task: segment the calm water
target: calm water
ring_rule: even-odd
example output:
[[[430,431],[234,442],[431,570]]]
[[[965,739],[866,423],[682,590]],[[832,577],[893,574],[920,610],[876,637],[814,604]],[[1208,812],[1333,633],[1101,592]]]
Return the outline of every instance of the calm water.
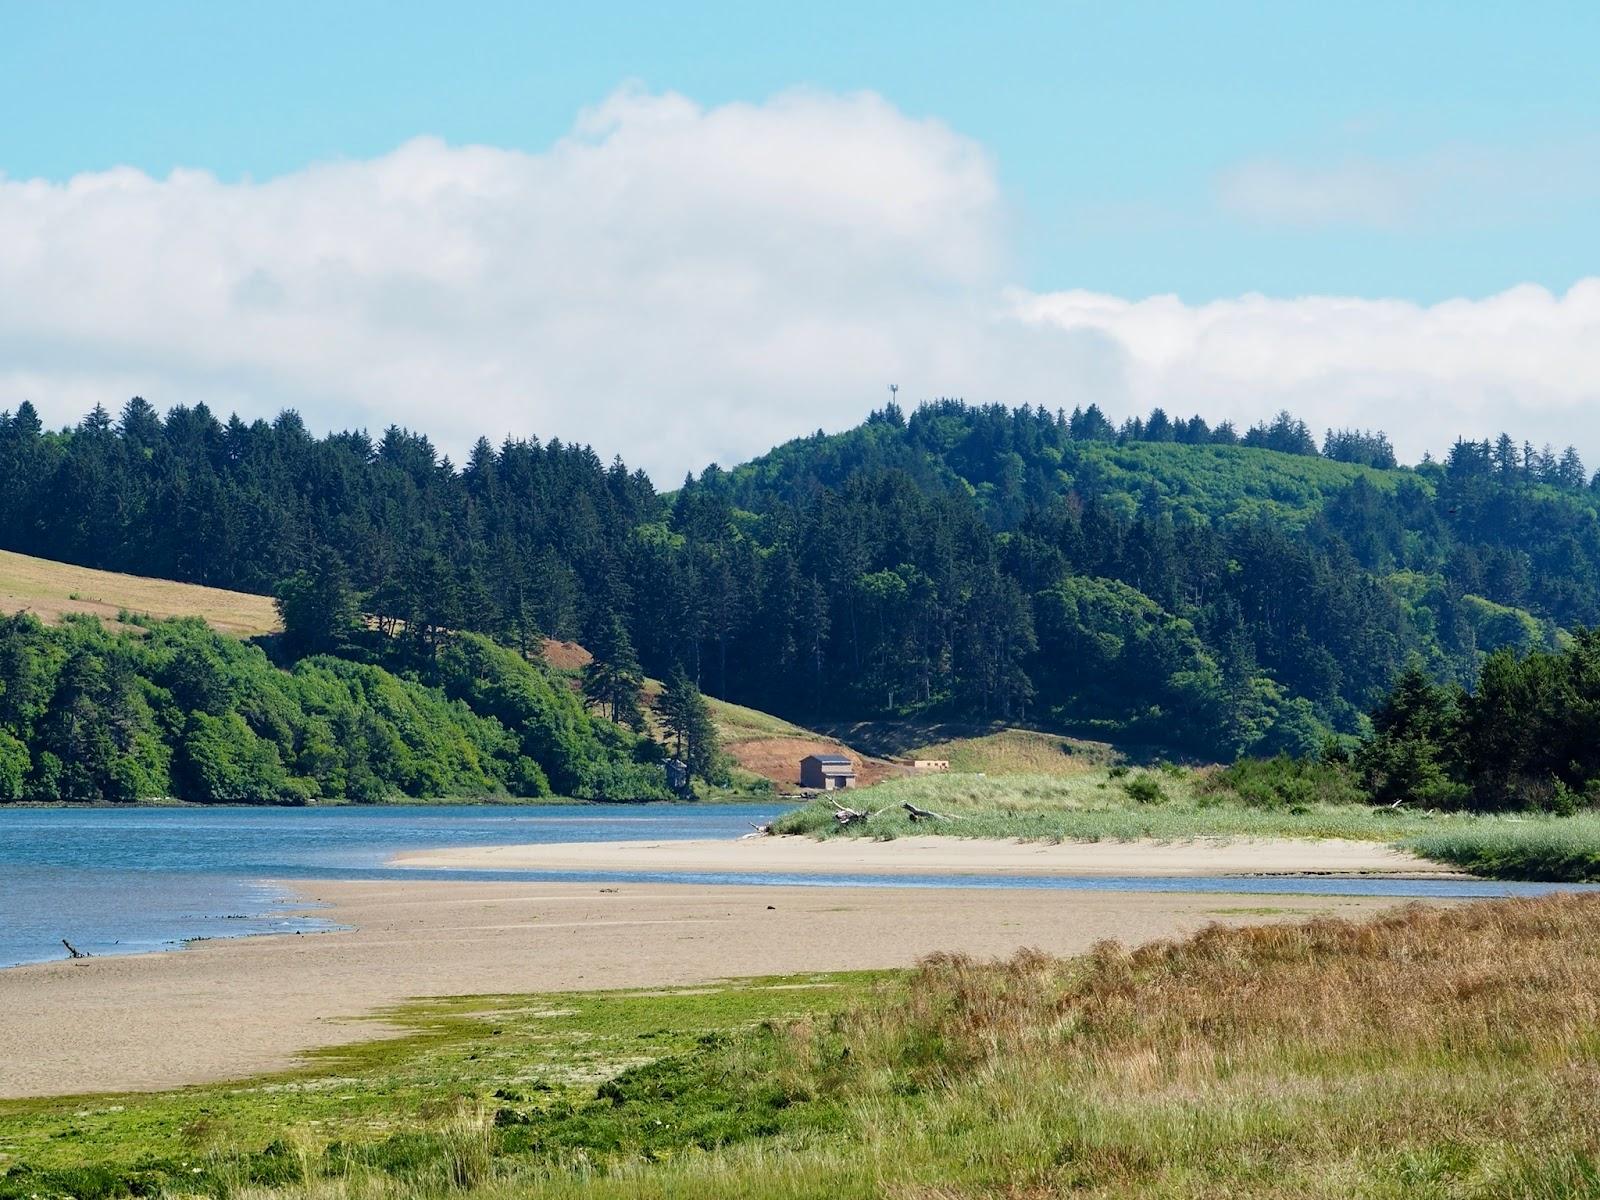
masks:
[[[0,809],[0,966],[64,957],[62,937],[90,954],[131,953],[170,947],[191,939],[326,928],[327,922],[289,913],[290,896],[266,880],[382,877],[403,874],[382,866],[395,853],[416,848],[540,842],[735,837],[784,810],[770,805],[653,805],[427,806],[312,808]]]
[[[313,878],[450,878],[830,886],[958,886],[962,887],[1468,897],[1539,894],[1553,889],[1548,885],[1452,880],[1321,877],[1170,877],[1052,878],[1008,876],[919,876],[624,872],[470,872],[397,869],[384,866],[395,853],[415,848],[543,842],[735,837],[783,811],[774,806],[564,805],[277,809],[272,808],[142,809],[0,809],[0,966],[64,957],[61,938],[93,954],[133,953],[177,946],[191,939],[324,929],[330,925],[314,915],[291,914],[291,897],[268,881]]]

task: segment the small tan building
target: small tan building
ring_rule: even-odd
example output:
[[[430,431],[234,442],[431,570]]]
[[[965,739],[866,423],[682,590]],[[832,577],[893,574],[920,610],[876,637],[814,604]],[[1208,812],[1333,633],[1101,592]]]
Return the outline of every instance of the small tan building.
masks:
[[[800,783],[802,787],[823,791],[844,790],[856,786],[856,771],[850,759],[842,755],[809,755],[800,761]]]
[[[948,772],[950,768],[949,760],[918,759],[913,762],[914,769],[920,772]]]

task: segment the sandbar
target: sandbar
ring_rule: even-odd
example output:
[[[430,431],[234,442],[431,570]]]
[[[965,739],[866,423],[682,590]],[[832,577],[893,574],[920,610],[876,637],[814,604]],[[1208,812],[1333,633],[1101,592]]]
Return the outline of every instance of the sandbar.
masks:
[[[657,872],[757,872],[1063,876],[1202,876],[1312,874],[1455,875],[1456,870],[1382,843],[1334,839],[1252,838],[1198,838],[1176,841],[1150,839],[1052,842],[931,835],[879,840],[862,837],[819,839],[793,835],[732,840],[674,840],[483,846],[408,852],[395,858],[392,865],[438,869]]]
[[[936,950],[1003,957],[1025,946],[1070,955],[1110,937],[1130,944],[1186,934],[1215,921],[1247,923],[1329,914],[1359,918],[1397,903],[1391,898],[1021,890],[515,883],[418,880],[315,882],[292,885],[305,900],[326,905],[318,914],[353,927],[347,931],[209,941],[175,952],[45,963],[0,970],[0,1098],[150,1089],[242,1077],[295,1066],[306,1050],[384,1036],[383,1013],[411,998],[694,985],[751,976],[906,966]]]

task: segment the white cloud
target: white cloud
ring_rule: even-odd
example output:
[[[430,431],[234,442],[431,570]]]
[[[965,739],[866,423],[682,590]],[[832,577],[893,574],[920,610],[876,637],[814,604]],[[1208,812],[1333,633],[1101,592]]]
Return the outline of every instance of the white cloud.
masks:
[[[680,97],[623,90],[580,118],[571,136],[538,155],[417,139],[376,160],[320,164],[268,182],[229,184],[192,170],[158,180],[127,168],[52,183],[0,181],[0,407],[31,397],[53,420],[71,420],[96,399],[113,407],[135,390],[159,404],[202,401],[259,414],[295,404],[312,424],[409,422],[458,454],[479,432],[579,438],[665,474],[747,453],[777,436],[855,419],[898,371],[963,339],[970,297],[994,293],[1004,256],[994,172],[982,148],[935,122],[912,121],[876,97],[790,93],[765,104],[702,109]]]
[[[1411,447],[1438,446],[1457,428],[1554,429],[1600,441],[1592,415],[1600,373],[1600,283],[1583,283],[1560,299],[1534,289],[1426,308],[1391,301],[1245,299],[1206,305],[1013,291],[1008,212],[985,149],[937,122],[910,119],[876,96],[789,92],[764,103],[702,108],[681,97],[624,89],[581,116],[569,136],[538,155],[420,138],[374,160],[324,163],[264,182],[223,183],[203,171],[181,171],[161,180],[124,168],[57,183],[0,179],[0,409],[30,397],[51,422],[73,421],[98,400],[112,408],[136,392],[161,405],[202,402],[253,417],[297,406],[313,428],[400,423],[426,431],[458,459],[477,434],[559,436],[647,467],[664,484],[714,458],[727,464],[799,432],[854,423],[897,381],[903,397],[945,395],[1051,406],[1096,400],[1114,414],[1159,403],[1251,420],[1289,404],[1315,423],[1380,423]]]
[[[1136,410],[1155,404],[1248,424],[1283,406],[1302,415],[1316,427],[1351,425],[1389,430],[1404,457],[1446,447],[1457,435],[1484,437],[1499,431],[1600,451],[1600,280],[1591,277],[1558,296],[1529,284],[1480,300],[1451,300],[1427,307],[1404,301],[1330,297],[1275,299],[1255,295],[1191,306],[1167,295],[1134,302],[1085,292],[1013,295],[1018,316],[1033,327],[1096,340],[1118,361],[1118,399]]]

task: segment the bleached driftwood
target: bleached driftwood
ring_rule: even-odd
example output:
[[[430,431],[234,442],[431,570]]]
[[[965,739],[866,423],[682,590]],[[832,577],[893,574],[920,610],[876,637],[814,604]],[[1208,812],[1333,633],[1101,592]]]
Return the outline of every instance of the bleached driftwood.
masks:
[[[835,810],[834,819],[841,828],[854,824],[868,821],[873,814],[867,811],[850,808],[841,805],[835,800],[829,799]]]

